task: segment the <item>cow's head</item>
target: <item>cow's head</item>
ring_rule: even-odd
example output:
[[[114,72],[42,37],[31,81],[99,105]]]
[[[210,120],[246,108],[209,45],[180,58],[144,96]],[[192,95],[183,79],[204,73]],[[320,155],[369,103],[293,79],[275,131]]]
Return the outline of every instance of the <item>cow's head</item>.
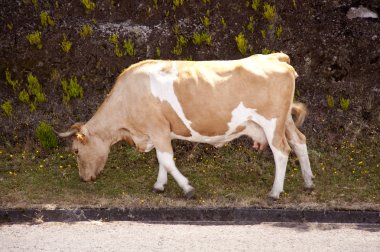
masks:
[[[70,137],[73,139],[72,146],[72,150],[77,158],[79,171],[79,175],[83,181],[88,181],[95,180],[97,175],[102,171],[105,165],[110,149],[110,145],[108,144],[96,134],[91,134],[84,124],[80,123],[76,123],[66,132],[57,134],[61,137]]]

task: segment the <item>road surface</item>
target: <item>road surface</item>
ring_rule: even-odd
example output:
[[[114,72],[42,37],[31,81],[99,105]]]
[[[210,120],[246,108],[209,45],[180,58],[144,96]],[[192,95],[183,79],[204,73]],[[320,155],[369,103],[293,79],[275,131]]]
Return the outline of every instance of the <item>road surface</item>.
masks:
[[[380,225],[332,224],[302,223],[264,223],[253,225],[215,225],[155,224],[132,222],[95,222],[60,223],[51,222],[34,225],[26,224],[0,225],[0,251],[118,251],[137,251],[141,252],[150,251],[272,251],[335,251],[342,251],[346,252],[353,251],[380,251]]]

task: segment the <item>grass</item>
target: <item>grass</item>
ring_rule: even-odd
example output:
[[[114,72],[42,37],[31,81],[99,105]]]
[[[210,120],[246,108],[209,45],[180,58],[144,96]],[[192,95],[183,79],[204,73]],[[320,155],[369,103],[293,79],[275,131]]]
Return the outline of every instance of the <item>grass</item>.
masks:
[[[151,189],[156,179],[158,167],[154,151],[147,153],[139,153],[125,144],[118,144],[113,147],[105,169],[96,181],[87,183],[80,181],[74,155],[61,148],[55,149],[48,154],[38,150],[27,152],[0,148],[0,207],[19,207],[53,205],[59,207],[186,207],[192,206],[201,207],[242,207],[247,206],[270,207],[317,208],[380,209],[380,177],[379,170],[380,158],[377,154],[380,147],[380,141],[376,138],[369,143],[359,142],[355,144],[347,141],[335,146],[318,144],[309,146],[310,159],[315,177],[316,190],[310,194],[303,191],[303,182],[297,159],[292,154],[288,164],[285,185],[285,191],[277,202],[273,203],[267,200],[267,194],[271,188],[274,177],[274,163],[270,152],[257,152],[252,149],[250,141],[242,139],[218,149],[203,144],[195,145],[174,140],[176,163],[180,170],[191,182],[196,189],[197,198],[193,200],[185,200],[181,190],[170,175],[164,194],[151,193]]]

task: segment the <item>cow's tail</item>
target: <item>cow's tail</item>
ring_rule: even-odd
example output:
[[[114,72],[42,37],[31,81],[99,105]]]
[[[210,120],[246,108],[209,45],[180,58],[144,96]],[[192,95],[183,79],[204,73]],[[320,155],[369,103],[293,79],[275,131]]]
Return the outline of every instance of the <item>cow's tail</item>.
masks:
[[[305,104],[298,102],[294,102],[292,105],[291,110],[291,114],[294,115],[294,121],[296,126],[299,127],[302,125],[305,119],[307,114],[307,109]]]

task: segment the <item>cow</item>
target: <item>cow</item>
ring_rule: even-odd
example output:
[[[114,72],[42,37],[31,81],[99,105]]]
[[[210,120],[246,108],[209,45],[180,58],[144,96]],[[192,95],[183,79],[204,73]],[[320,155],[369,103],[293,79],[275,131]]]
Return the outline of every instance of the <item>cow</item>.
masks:
[[[177,169],[173,156],[172,140],[177,139],[210,144],[216,147],[221,147],[232,140],[244,135],[253,139],[253,148],[262,149],[269,145],[275,161],[275,174],[274,183],[268,197],[278,199],[283,188],[288,157],[292,147],[300,163],[305,189],[313,189],[313,176],[310,165],[305,137],[298,129],[306,115],[306,107],[301,103],[294,103],[295,80],[298,75],[291,65],[288,55],[281,53],[274,53],[267,55],[256,54],[243,59],[222,61],[192,61],[146,60],[130,66],[119,75],[113,88],[91,119],[86,123],[75,123],[67,132],[59,133],[60,137],[73,137],[72,148],[77,157],[80,177],[85,181],[95,180],[104,167],[112,145],[123,140],[136,146],[139,151],[148,152],[155,148],[159,165],[158,176],[152,190],[162,193],[167,182],[167,173],[171,174],[188,199],[194,196],[194,190],[185,176]]]

